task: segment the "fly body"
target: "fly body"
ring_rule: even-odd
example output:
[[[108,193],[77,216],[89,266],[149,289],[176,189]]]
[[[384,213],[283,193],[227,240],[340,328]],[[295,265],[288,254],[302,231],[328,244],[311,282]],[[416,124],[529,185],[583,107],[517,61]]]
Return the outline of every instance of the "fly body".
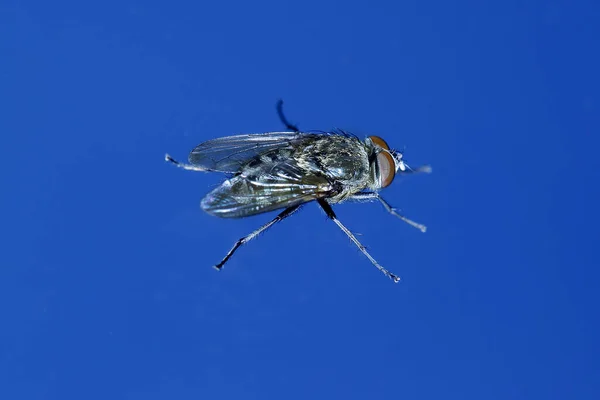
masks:
[[[228,179],[205,196],[201,202],[201,209],[212,215],[225,218],[240,218],[276,210],[284,209],[274,219],[237,242],[216,268],[220,269],[239,247],[270,227],[295,212],[304,204],[315,200],[326,213],[349,237],[377,268],[397,283],[400,278],[379,265],[350,231],[338,219],[330,205],[346,201],[378,201],[392,214],[424,232],[426,228],[400,214],[379,195],[379,190],[390,185],[396,175],[431,171],[427,165],[413,170],[404,162],[402,153],[391,149],[383,139],[377,136],[370,136],[363,140],[352,134],[339,130],[328,132],[302,132],[284,117],[281,100],[276,107],[280,118],[289,131],[239,135],[213,139],[196,146],[188,156],[189,164],[182,164],[167,155],[165,159],[184,169],[208,172],[221,172],[229,175]]]

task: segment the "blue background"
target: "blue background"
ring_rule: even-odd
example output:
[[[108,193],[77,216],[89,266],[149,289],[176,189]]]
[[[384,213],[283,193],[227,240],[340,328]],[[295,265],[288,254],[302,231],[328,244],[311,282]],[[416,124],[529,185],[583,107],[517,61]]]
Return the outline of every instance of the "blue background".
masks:
[[[594,399],[600,398],[598,211],[600,100],[599,62],[600,3],[591,1],[356,1],[150,2],[125,0],[97,2],[2,1],[0,32],[0,91],[2,254],[0,277],[0,398],[5,399]],[[163,162],[164,152],[184,160],[194,145],[213,137],[282,129],[273,107],[280,96],[290,119],[305,129],[345,128],[361,136],[380,135],[396,148],[406,147],[406,160],[413,165],[432,163],[434,174],[400,179],[382,192],[387,200],[430,229],[425,235],[387,214],[379,204],[351,204],[335,207],[340,218],[367,245],[375,258],[404,279],[396,286],[378,272],[314,203],[240,250],[220,274],[211,268],[237,239],[273,217],[273,213],[240,220],[219,220],[200,211],[199,201],[223,177],[180,170]]]

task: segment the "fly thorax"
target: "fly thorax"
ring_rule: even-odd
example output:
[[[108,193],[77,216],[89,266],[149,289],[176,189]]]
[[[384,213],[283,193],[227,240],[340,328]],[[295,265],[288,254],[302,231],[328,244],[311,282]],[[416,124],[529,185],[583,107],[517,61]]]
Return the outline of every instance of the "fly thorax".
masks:
[[[324,148],[317,152],[318,156],[316,160],[323,172],[325,172],[329,179],[343,182],[349,184],[353,182],[359,183],[363,183],[368,180],[369,172],[369,164],[366,150],[360,141],[353,138],[340,137],[338,141],[329,141],[328,148]]]

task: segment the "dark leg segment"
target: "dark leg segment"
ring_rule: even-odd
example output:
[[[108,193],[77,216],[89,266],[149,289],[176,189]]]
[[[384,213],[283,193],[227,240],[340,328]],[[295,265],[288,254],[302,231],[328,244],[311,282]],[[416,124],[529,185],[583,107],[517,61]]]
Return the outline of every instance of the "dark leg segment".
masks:
[[[283,100],[280,99],[277,103],[277,107],[276,105],[278,115],[281,122],[285,125],[287,129],[295,132],[299,132],[299,130],[297,126],[293,124],[290,123],[285,116],[282,109],[283,105]]]
[[[248,235],[238,240],[223,259],[214,267],[219,271],[224,265],[232,256],[239,247],[251,240],[269,228],[276,223],[290,216],[300,208],[300,205],[295,205],[297,206],[288,207],[273,219],[256,230]]]
[[[194,165],[181,163],[173,158],[168,154],[165,155],[165,160],[175,165],[176,166],[186,170],[205,172],[209,172],[209,170],[204,168],[200,167]]]
[[[338,226],[351,240],[359,249],[371,262],[372,264],[388,277],[396,283],[400,281],[400,277],[390,272],[379,264],[367,251],[365,247],[358,240],[338,219],[331,206],[326,200],[322,199],[317,199],[318,203],[323,209],[329,218],[338,225]]]

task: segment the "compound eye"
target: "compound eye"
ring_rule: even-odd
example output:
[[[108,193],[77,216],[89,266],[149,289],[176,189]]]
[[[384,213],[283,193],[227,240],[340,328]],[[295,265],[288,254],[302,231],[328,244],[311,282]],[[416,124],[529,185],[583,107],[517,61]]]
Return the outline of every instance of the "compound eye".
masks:
[[[384,188],[391,184],[395,176],[395,162],[393,158],[390,153],[386,151],[381,151],[377,156],[377,161],[380,177],[381,187]]]
[[[388,145],[381,137],[375,136],[370,136],[371,141],[378,146],[386,150],[389,150],[389,146]]]

